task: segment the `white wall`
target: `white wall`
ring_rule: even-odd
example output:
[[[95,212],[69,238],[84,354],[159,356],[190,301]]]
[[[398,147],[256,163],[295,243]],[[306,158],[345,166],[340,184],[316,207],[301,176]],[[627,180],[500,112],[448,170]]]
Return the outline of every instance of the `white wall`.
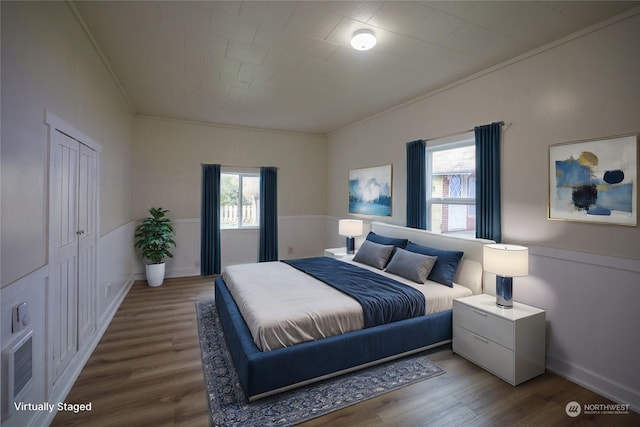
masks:
[[[347,214],[345,177],[349,169],[393,162],[393,189],[394,197],[392,222],[402,224],[405,220],[405,143],[420,138],[429,139],[462,132],[479,125],[501,120],[507,123],[502,145],[503,203],[503,238],[509,240],[630,258],[640,259],[640,252],[635,244],[640,238],[640,227],[603,226],[546,220],[548,189],[548,151],[550,144],[639,132],[638,115],[640,108],[640,81],[637,76],[640,65],[640,57],[637,53],[640,43],[640,18],[637,14],[622,21],[499,68],[397,109],[331,134],[328,149],[328,214],[339,217]]]
[[[347,174],[349,169],[393,162],[393,216],[386,221],[405,224],[405,143],[420,138],[430,139],[466,131],[476,126],[502,120],[506,122],[502,146],[503,241],[532,246],[530,277],[516,279],[515,299],[547,309],[548,331],[548,367],[615,399],[640,409],[640,379],[634,358],[640,345],[637,330],[640,324],[634,302],[640,301],[640,279],[638,274],[640,227],[633,227],[554,221],[547,220],[548,174],[548,151],[551,144],[640,132],[640,8],[623,18],[567,39],[407,104],[330,134],[328,138],[327,209],[330,217],[347,217]],[[587,267],[594,256],[599,260],[594,266]],[[587,333],[590,327],[598,333]],[[620,269],[619,264],[632,266]]]
[[[97,251],[104,256],[99,265],[98,288],[98,331],[93,340],[72,363],[72,367],[59,379],[69,387],[105,327],[131,282],[130,262],[132,241],[133,197],[132,178],[132,111],[66,2],[4,2],[0,3],[2,48],[1,69],[2,112],[1,147],[1,238],[2,254],[0,271],[1,327],[0,345],[3,350],[21,338],[25,332],[13,333],[11,329],[11,308],[21,302],[28,302],[34,336],[34,382],[24,401],[29,402],[42,402],[49,399],[60,400],[63,396],[54,396],[46,386],[48,353],[46,342],[47,327],[45,317],[48,294],[47,234],[48,212],[48,129],[44,122],[47,110],[100,144],[102,148],[100,170],[100,234]],[[11,426],[46,425],[44,414],[31,412],[20,412],[2,425]],[[6,379],[3,372],[2,387]]]
[[[44,111],[48,110],[96,141],[104,148],[101,157],[101,192],[100,232],[104,234],[131,220],[133,194],[131,152],[132,130],[132,112],[67,5],[62,2],[2,2],[2,228],[1,285],[6,285],[46,264],[46,201],[48,153],[47,128],[44,122]]]
[[[149,206],[159,206],[170,210],[170,217],[174,220],[177,246],[173,252],[175,258],[167,261],[167,276],[198,275],[200,270],[200,234],[201,164],[216,163],[224,166],[245,167],[277,166],[278,173],[279,257],[321,255],[324,245],[326,198],[326,139],[322,135],[221,126],[189,122],[139,117],[135,121],[135,135],[134,152],[135,212],[138,219],[147,216]],[[221,234],[221,259],[223,266],[236,263],[256,262],[258,254],[258,230],[223,230]],[[143,272],[142,262],[138,259],[135,269],[136,275]],[[293,253],[288,254],[288,248],[293,248]]]

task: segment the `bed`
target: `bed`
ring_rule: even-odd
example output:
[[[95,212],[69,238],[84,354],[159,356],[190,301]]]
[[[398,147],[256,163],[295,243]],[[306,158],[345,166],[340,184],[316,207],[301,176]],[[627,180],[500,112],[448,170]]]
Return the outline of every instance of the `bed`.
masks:
[[[261,266],[259,277],[254,277],[250,266],[228,269],[241,271],[232,275],[225,271],[215,282],[215,302],[233,362],[245,394],[249,400],[255,400],[296,387],[390,360],[450,342],[452,334],[452,298],[464,295],[458,293],[479,294],[483,291],[482,248],[493,241],[459,238],[374,221],[371,225],[371,232],[386,239],[405,239],[417,247],[427,247],[447,251],[459,251],[464,252],[455,272],[454,283],[449,285],[452,293],[445,293],[445,285],[434,285],[444,296],[442,302],[434,302],[428,294],[424,305],[418,309],[425,311],[402,320],[362,328],[361,321],[348,318],[345,323],[334,326],[339,332],[320,331],[318,336],[301,337],[296,334],[286,333],[293,342],[284,342],[280,331],[257,334],[256,320],[279,311],[285,312],[298,304],[287,303],[280,309],[274,307],[268,298],[280,298],[278,291],[270,292],[275,277],[284,279],[283,273],[293,276],[287,280],[308,280],[297,276],[306,274],[299,271],[294,259],[289,266],[279,262]],[[241,295],[243,287],[234,282],[249,282],[250,286],[243,292],[247,298],[262,302],[263,314],[252,315],[247,312],[245,297]],[[376,271],[375,267],[365,266],[367,270]],[[398,281],[408,284],[404,277]],[[324,292],[341,292],[332,289]],[[342,302],[333,305],[342,307]],[[362,267],[361,263],[351,262]]]

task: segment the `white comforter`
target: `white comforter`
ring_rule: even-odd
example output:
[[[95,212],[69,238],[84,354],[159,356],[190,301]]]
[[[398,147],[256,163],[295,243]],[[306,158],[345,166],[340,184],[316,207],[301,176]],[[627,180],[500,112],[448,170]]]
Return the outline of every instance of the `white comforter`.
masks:
[[[222,273],[222,277],[236,302],[258,348],[263,351],[271,350],[307,341],[324,338],[359,329],[364,325],[362,308],[356,300],[312,277],[282,262],[268,262],[264,263],[234,265],[226,268]],[[452,299],[473,294],[468,288],[455,284],[453,288],[432,282],[421,285],[373,268],[367,268],[373,271],[385,275],[421,291],[426,297],[426,314],[452,309]],[[364,268],[368,266],[352,261],[347,261]]]

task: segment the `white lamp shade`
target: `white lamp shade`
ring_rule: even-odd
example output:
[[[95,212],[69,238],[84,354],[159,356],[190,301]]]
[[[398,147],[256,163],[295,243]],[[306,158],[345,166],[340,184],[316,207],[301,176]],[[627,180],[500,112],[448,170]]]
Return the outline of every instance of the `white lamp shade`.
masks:
[[[490,245],[485,245],[483,251],[483,266],[485,271],[506,277],[515,277],[528,275],[528,248],[516,245],[498,244],[492,244]]]
[[[339,235],[352,237],[355,236],[359,236],[363,234],[363,221],[361,220],[348,219],[339,220]]]

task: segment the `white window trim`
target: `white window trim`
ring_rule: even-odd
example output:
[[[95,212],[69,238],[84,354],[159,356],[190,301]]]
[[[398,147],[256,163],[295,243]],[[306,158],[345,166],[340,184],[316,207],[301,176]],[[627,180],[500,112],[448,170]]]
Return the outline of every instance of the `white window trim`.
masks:
[[[432,198],[432,157],[434,152],[449,150],[457,148],[475,145],[475,132],[472,131],[435,139],[427,141],[426,157],[427,175],[427,196],[427,229],[431,231],[432,217],[432,206],[435,204],[462,205],[470,206],[476,203],[476,198]]]
[[[260,226],[258,225],[243,225],[242,211],[242,207],[241,203],[242,199],[242,177],[251,177],[260,178],[260,171],[254,168],[243,168],[221,167],[221,174],[236,175],[239,177],[238,189],[239,195],[238,218],[238,222],[235,227],[220,227],[221,232],[249,230],[259,230]]]

